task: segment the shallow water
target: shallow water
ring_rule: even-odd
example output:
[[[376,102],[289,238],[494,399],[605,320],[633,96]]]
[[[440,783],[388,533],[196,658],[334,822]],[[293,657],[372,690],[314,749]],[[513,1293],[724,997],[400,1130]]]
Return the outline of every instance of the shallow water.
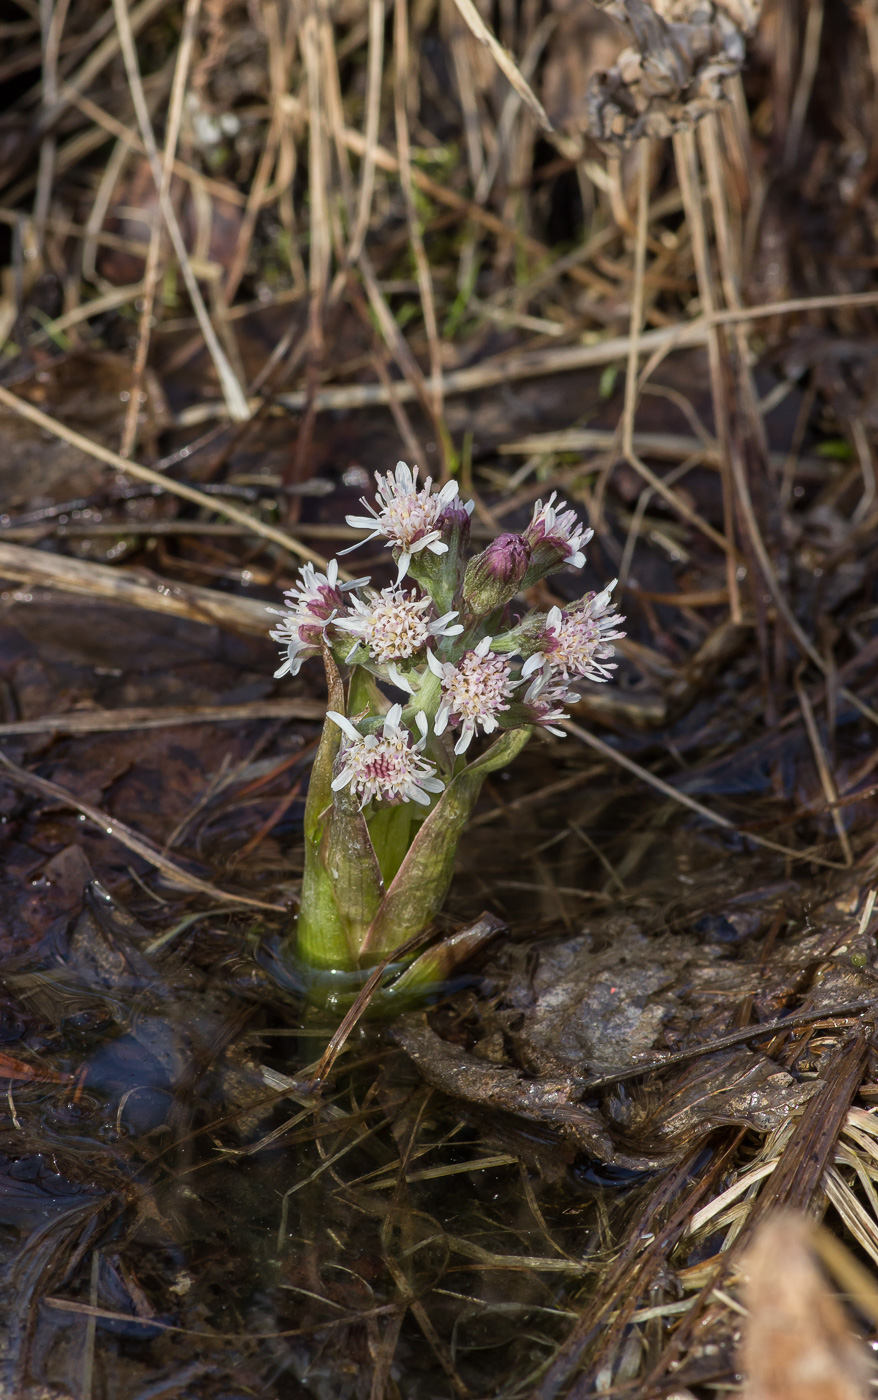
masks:
[[[265,974],[252,918],[208,913],[163,940],[182,920],[154,904],[134,917],[94,883],[68,936],[42,959],[23,958],[5,973],[4,1051],[10,1076],[0,1186],[5,1277],[5,1393],[131,1398],[152,1396],[419,1397],[566,1395],[551,1366],[600,1292],[613,1259],[672,1178],[683,1195],[719,1171],[732,1139],[749,1152],[810,1093],[835,1037],[824,1029],[784,1076],[782,1090],[750,1076],[748,1108],[728,1106],[747,1046],[677,1068],[671,1079],[637,1077],[637,1066],[680,1047],[703,1044],[738,1024],[745,1001],[755,1022],[864,995],[874,983],[874,935],[853,938],[857,900],[833,871],[801,881],[774,856],[737,851],[659,802],[641,805],[640,855],[609,902],[592,877],[609,878],[588,848],[564,835],[543,858],[550,886],[506,894],[532,903],[532,913],[430,1017],[356,1031],[319,1096],[307,1080],[334,1026]],[[670,1323],[628,1329],[608,1372],[620,1383],[659,1353]],[[600,1142],[529,1106],[550,1080],[600,1123]],[[448,1084],[411,1056],[413,1028],[460,1062],[474,1088],[463,1101],[463,1070]],[[470,902],[483,874],[490,822],[470,849],[455,899]],[[677,1273],[663,1269],[646,1300],[672,1304],[681,1296]],[[705,1255],[703,1238],[678,1247],[674,1268],[684,1270]],[[567,921],[536,924],[540,904],[560,894]],[[623,1083],[589,1093],[586,1081],[615,1067],[630,1073]],[[613,814],[620,794],[596,786],[586,800]],[[586,911],[562,891],[579,887]],[[515,1093],[498,1095],[505,1074]]]

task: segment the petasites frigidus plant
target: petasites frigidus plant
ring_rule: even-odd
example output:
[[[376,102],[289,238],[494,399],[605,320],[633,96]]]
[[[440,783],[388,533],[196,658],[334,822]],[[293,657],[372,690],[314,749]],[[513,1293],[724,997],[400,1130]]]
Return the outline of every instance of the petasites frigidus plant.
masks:
[[[508,609],[516,594],[562,567],[581,567],[590,532],[554,495],[534,507],[532,520],[522,534],[504,534],[466,563],[471,503],[461,503],[454,480],[434,493],[430,478],[419,486],[418,471],[400,462],[393,473],[377,474],[376,503],[347,521],[386,541],[398,566],[396,581],[383,589],[370,588],[368,577],[341,582],[335,559],[323,574],[306,564],[271,635],[285,651],[277,676],[296,675],[306,657],[323,655],[329,695],[327,717],[311,777],[305,813],[305,866],[295,938],[296,961],[321,971],[352,972],[375,965],[428,928],[441,909],[450,885],[456,850],[488,773],[508,765],[540,726],[557,734],[578,680],[609,681],[621,619],[611,606],[612,585],[569,606],[512,620]],[[463,935],[436,954],[423,953],[395,985],[421,985],[448,971],[450,958],[467,955],[472,945]]]

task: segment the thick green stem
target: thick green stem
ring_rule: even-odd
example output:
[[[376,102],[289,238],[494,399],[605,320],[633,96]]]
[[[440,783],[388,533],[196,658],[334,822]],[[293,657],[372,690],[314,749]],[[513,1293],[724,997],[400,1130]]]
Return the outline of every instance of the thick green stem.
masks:
[[[360,952],[376,961],[428,926],[440,911],[450,887],[457,846],[477,801],[483,782],[490,772],[509,763],[526,744],[532,732],[530,726],[503,735],[494,742],[483,756],[472,763],[448,783],[436,806],[421,826],[389,890],[376,914]]]

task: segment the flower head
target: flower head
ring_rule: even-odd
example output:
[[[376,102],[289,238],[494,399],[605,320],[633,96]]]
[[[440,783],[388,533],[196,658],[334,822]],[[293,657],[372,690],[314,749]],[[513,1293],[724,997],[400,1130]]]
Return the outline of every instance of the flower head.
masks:
[[[434,726],[436,734],[441,734],[449,724],[461,726],[461,732],[453,751],[459,755],[468,748],[478,728],[488,734],[498,727],[497,715],[508,708],[513,687],[509,663],[501,656],[491,654],[491,637],[485,637],[455,665],[440,662],[430,651],[427,655],[428,666],[441,680],[442,700]]]
[[[528,585],[565,566],[581,568],[586,561],[582,548],[592,537],[594,531],[583,526],[574,511],[565,509],[566,501],[556,502],[557,492],[553,492],[545,504],[539,500],[535,503],[532,520],[522,534],[531,551],[531,563],[524,583]]]
[[[409,593],[395,586],[380,591],[370,590],[366,600],[355,598],[351,600],[351,610],[334,621],[338,629],[351,633],[355,640],[349,658],[353,656],[359,643],[365,644],[373,661],[391,668],[391,678],[405,689],[412,689],[400,679],[394,663],[407,660],[419,653],[434,638],[455,635],[463,630],[462,624],[455,624],[456,611],[449,612],[438,618],[431,617],[432,602],[429,596],[422,597],[413,590]]]
[[[269,635],[286,649],[286,659],[275,673],[276,679],[288,674],[296,676],[306,656],[319,654],[322,638],[327,625],[345,605],[345,593],[368,584],[369,578],[365,577],[342,583],[338,583],[338,562],[334,559],[328,563],[326,574],[319,573],[310,562],[300,568],[298,585],[284,594],[291,609],[286,612],[271,607],[267,610],[281,617],[281,622]]]
[[[554,675],[550,665],[546,663],[534,677],[521,700],[527,711],[527,722],[546,728],[550,732],[560,737],[565,737],[565,731],[556,727],[557,722],[564,720],[567,716],[565,706],[577,702],[581,697],[567,687],[567,683]]]
[[[398,462],[394,473],[375,473],[377,510],[362,497],[362,504],[370,514],[363,516],[347,516],[347,523],[353,527],[369,529],[372,533],[360,543],[384,536],[392,549],[399,551],[397,584],[407,574],[412,555],[426,549],[435,554],[447,553],[448,544],[442,540],[444,511],[458,494],[458,482],[450,481],[435,495],[431,494],[433,479],[428,477],[420,489],[417,484],[418,468],[411,469],[403,462]]]
[[[421,736],[413,745],[410,731],[401,724],[401,706],[397,704],[386,714],[380,738],[377,734],[362,735],[346,717],[335,711],[327,711],[327,717],[342,729],[345,739],[341,752],[342,766],[330,784],[335,792],[348,785],[352,794],[361,798],[361,809],[374,799],[391,804],[411,801],[429,806],[430,794],[442,791],[445,785],[436,775],[435,765],[422,755],[428,730],[427,718],[421,710],[414,717]]]
[[[483,615],[507,603],[515,596],[527,571],[530,560],[530,548],[522,535],[504,534],[495,539],[483,552],[470,561],[464,578],[463,597],[474,613]]]
[[[547,615],[538,650],[526,660],[521,673],[523,679],[539,670],[547,663],[554,674],[559,674],[566,680],[571,677],[580,677],[599,682],[609,680],[615,665],[606,664],[616,649],[610,643],[626,635],[617,628],[625,619],[612,610],[610,597],[615,581],[599,594],[590,593],[568,611],[554,606]]]

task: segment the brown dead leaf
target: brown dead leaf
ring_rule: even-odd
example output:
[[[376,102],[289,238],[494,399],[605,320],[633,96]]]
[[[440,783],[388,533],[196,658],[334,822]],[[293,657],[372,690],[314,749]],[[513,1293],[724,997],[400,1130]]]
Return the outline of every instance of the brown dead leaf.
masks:
[[[749,1315],[742,1348],[742,1367],[747,1377],[741,1400],[864,1400],[869,1392],[867,1359],[863,1348],[852,1334],[843,1311],[816,1263],[809,1225],[805,1218],[786,1211],[767,1220],[759,1230],[745,1261],[749,1277],[745,1294]]]

